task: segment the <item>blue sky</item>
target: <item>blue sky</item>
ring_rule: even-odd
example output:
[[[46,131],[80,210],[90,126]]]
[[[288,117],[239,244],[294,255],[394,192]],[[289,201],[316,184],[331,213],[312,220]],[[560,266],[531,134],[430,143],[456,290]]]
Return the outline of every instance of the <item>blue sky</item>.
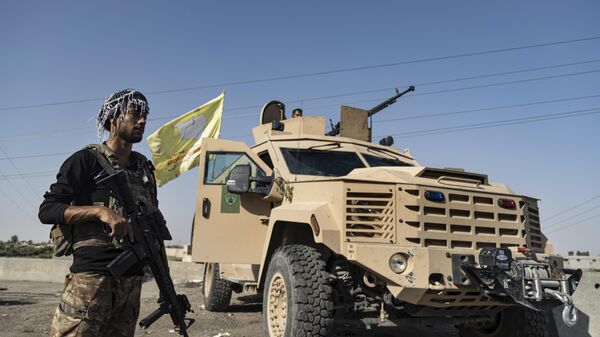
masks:
[[[418,1],[328,1],[278,2],[222,1],[207,2],[127,1],[4,1],[0,3],[0,201],[0,239],[7,240],[13,233],[24,239],[46,240],[49,228],[37,222],[37,206],[66,155],[96,141],[94,118],[103,98],[120,88],[133,87],[147,93],[152,110],[147,135],[169,119],[192,109],[226,90],[222,138],[233,138],[251,144],[251,127],[257,123],[259,107],[268,100],[279,99],[290,108],[302,106],[306,115],[323,115],[337,120],[340,103],[368,109],[394,93],[393,88],[415,84],[417,90],[374,117],[374,135],[378,136],[584,110],[593,114],[465,131],[395,138],[397,146],[410,149],[420,164],[436,167],[462,167],[470,171],[489,174],[491,181],[507,183],[515,192],[541,198],[542,223],[559,252],[586,250],[599,254],[597,239],[600,232],[600,197],[599,159],[600,131],[600,96],[600,61],[600,39],[432,61],[245,84],[230,83],[418,60],[554,42],[600,37],[600,4],[596,1]],[[188,243],[194,206],[197,169],[160,188],[160,202],[176,242]],[[480,111],[417,119],[392,120],[397,118],[480,109]],[[526,104],[559,99],[571,100],[492,110],[484,108]],[[213,86],[209,88],[159,93],[166,90]],[[146,143],[140,143],[136,150],[149,155]],[[52,105],[47,104],[79,100],[83,102]],[[559,216],[554,214],[579,206]],[[369,93],[339,96],[364,91]]]

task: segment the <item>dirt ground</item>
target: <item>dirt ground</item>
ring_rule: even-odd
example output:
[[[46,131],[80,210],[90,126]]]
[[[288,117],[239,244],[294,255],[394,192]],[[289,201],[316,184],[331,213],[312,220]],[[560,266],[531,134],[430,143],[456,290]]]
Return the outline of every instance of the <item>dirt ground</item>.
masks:
[[[0,330],[0,337],[36,337],[49,335],[49,326],[63,286],[56,283],[0,281]],[[230,311],[226,313],[214,313],[203,310],[199,284],[182,284],[176,286],[177,293],[186,293],[195,312],[190,316],[196,320],[188,332],[191,337],[227,337],[244,336],[249,337],[262,336],[262,307],[259,296],[251,294],[235,294]],[[413,337],[442,336],[447,337],[458,336],[456,331],[453,327],[444,325],[431,327],[423,326],[406,325],[392,328],[380,328],[371,330],[351,328],[346,331],[343,336],[373,336],[390,337],[394,336]],[[174,337],[178,335],[172,330],[172,326],[169,316],[164,316],[146,330],[137,330],[135,336]],[[157,290],[153,282],[144,283],[142,298],[141,317],[145,317],[156,308]]]

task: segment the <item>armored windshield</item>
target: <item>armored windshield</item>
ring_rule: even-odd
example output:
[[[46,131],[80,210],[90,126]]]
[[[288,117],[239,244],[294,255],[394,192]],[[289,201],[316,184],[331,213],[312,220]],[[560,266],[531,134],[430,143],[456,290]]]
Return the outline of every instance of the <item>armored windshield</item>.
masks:
[[[366,167],[355,152],[348,152],[304,149],[300,149],[282,148],[281,150],[290,173],[302,175],[327,176],[333,177],[344,176],[350,173],[353,169]]]
[[[365,159],[370,167],[391,166],[412,166],[411,164],[392,158],[385,158],[372,155],[364,153],[360,153]]]

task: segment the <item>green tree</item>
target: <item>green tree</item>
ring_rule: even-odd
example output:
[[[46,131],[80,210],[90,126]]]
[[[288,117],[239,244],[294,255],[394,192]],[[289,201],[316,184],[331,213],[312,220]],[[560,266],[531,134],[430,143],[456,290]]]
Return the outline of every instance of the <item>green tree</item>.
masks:
[[[11,235],[11,239],[10,242],[14,244],[18,243],[19,241],[18,237],[17,235],[13,235],[12,237]]]

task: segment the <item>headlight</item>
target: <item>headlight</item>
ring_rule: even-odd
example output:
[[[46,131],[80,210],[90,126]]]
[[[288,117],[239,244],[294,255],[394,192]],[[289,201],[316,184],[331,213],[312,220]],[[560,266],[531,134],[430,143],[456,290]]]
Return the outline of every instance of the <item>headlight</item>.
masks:
[[[400,253],[395,253],[397,254],[392,255],[390,259],[389,260],[389,265],[392,270],[394,272],[399,274],[405,271],[407,267],[407,258],[404,254]]]

